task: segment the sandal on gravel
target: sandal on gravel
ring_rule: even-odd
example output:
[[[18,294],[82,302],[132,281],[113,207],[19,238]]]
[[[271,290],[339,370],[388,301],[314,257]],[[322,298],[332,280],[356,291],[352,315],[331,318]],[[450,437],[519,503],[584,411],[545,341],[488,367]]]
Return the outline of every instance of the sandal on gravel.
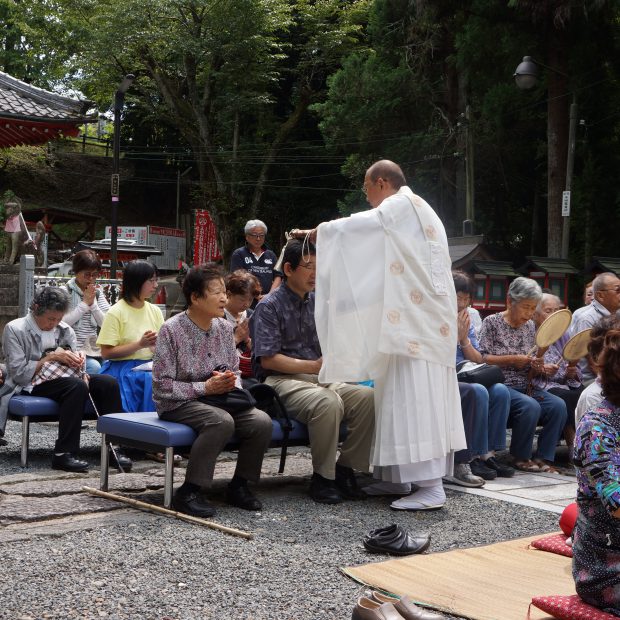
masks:
[[[551,464],[539,459],[535,459],[534,462],[539,467],[539,471],[543,473],[560,474],[559,470],[557,469]]]
[[[529,460],[517,460],[513,462],[513,466],[518,470],[530,473],[539,473],[541,470],[539,466],[534,461],[527,459]]]
[[[165,453],[146,453],[145,455],[146,459],[155,461],[161,463],[165,463]],[[182,456],[174,453],[173,462],[174,466],[180,465],[182,461]]]

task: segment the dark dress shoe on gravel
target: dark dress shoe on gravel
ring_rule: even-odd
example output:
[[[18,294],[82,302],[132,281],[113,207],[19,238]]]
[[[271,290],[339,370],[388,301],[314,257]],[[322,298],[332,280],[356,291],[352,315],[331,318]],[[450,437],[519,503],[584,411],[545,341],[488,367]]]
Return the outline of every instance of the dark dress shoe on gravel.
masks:
[[[430,545],[431,539],[430,534],[422,533],[415,534],[406,530],[399,526],[390,526],[385,530],[375,534],[376,530],[370,533],[363,540],[364,547],[369,551],[375,553],[383,553],[402,556],[421,553],[427,549]]]
[[[69,472],[76,472],[80,473],[87,472],[88,468],[88,463],[76,458],[72,453],[66,453],[60,456],[54,455],[52,459],[52,469],[61,470]]]
[[[402,617],[392,603],[379,603],[367,597],[362,596],[358,600],[351,617],[351,620],[402,620]]]
[[[327,504],[337,504],[342,502],[343,498],[335,484],[335,482],[324,478],[318,474],[314,473],[311,480],[309,492],[310,496],[315,502]]]
[[[342,496],[347,499],[356,500],[366,499],[367,495],[358,487],[356,477],[352,468],[336,465],[335,476],[335,484]]]
[[[176,492],[173,498],[173,508],[179,512],[202,518],[210,517],[214,516],[216,511],[214,506],[199,492],[180,493]]]
[[[109,467],[118,468],[119,463],[124,473],[128,473],[131,469],[133,465],[132,460],[128,457],[116,446],[113,453],[111,449],[109,449]],[[114,451],[118,459],[118,463],[116,458],[114,455]]]
[[[248,487],[244,485],[233,489],[229,487],[227,490],[227,503],[236,507],[252,511],[260,511],[262,508],[262,504],[251,492]]]
[[[400,598],[384,595],[376,591],[372,591],[372,599],[379,603],[389,603],[393,605],[402,618],[406,620],[443,620],[446,618],[441,614],[424,609],[417,606],[406,596]]]

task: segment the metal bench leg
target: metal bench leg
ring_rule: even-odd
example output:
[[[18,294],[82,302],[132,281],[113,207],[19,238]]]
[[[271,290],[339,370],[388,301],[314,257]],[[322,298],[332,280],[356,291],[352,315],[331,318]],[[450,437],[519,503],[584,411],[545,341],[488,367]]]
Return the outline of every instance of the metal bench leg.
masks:
[[[106,440],[106,434],[102,432],[101,437],[101,447],[100,470],[100,490],[104,491],[108,491],[109,460],[109,455],[108,448]]]
[[[21,456],[21,466],[25,468],[27,467],[28,456],[29,442],[29,416],[23,416],[22,419],[22,433]]]
[[[174,447],[167,447],[165,450],[165,475],[164,498],[164,508],[170,509],[172,505],[173,484],[174,480],[173,472],[174,468]]]

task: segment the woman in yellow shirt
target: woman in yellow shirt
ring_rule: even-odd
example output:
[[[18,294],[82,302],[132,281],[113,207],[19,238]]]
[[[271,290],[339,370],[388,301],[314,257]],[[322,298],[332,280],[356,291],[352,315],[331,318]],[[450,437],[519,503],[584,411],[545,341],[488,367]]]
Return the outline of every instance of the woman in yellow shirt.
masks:
[[[123,406],[126,412],[145,411],[156,411],[152,398],[152,373],[132,370],[137,366],[152,359],[158,331],[165,320],[160,309],[148,301],[158,288],[158,278],[156,268],[150,262],[143,260],[135,260],[127,264],[123,274],[122,298],[106,313],[97,342],[104,360],[100,373],[114,376],[119,383]]]

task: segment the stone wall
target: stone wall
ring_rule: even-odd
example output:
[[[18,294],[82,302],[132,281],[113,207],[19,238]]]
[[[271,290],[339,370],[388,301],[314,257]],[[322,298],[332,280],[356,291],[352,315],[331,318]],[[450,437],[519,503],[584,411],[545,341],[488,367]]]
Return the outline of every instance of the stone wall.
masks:
[[[0,335],[6,324],[12,320],[18,317],[19,309],[19,265],[10,265],[0,263]],[[0,359],[3,357],[0,347]]]

